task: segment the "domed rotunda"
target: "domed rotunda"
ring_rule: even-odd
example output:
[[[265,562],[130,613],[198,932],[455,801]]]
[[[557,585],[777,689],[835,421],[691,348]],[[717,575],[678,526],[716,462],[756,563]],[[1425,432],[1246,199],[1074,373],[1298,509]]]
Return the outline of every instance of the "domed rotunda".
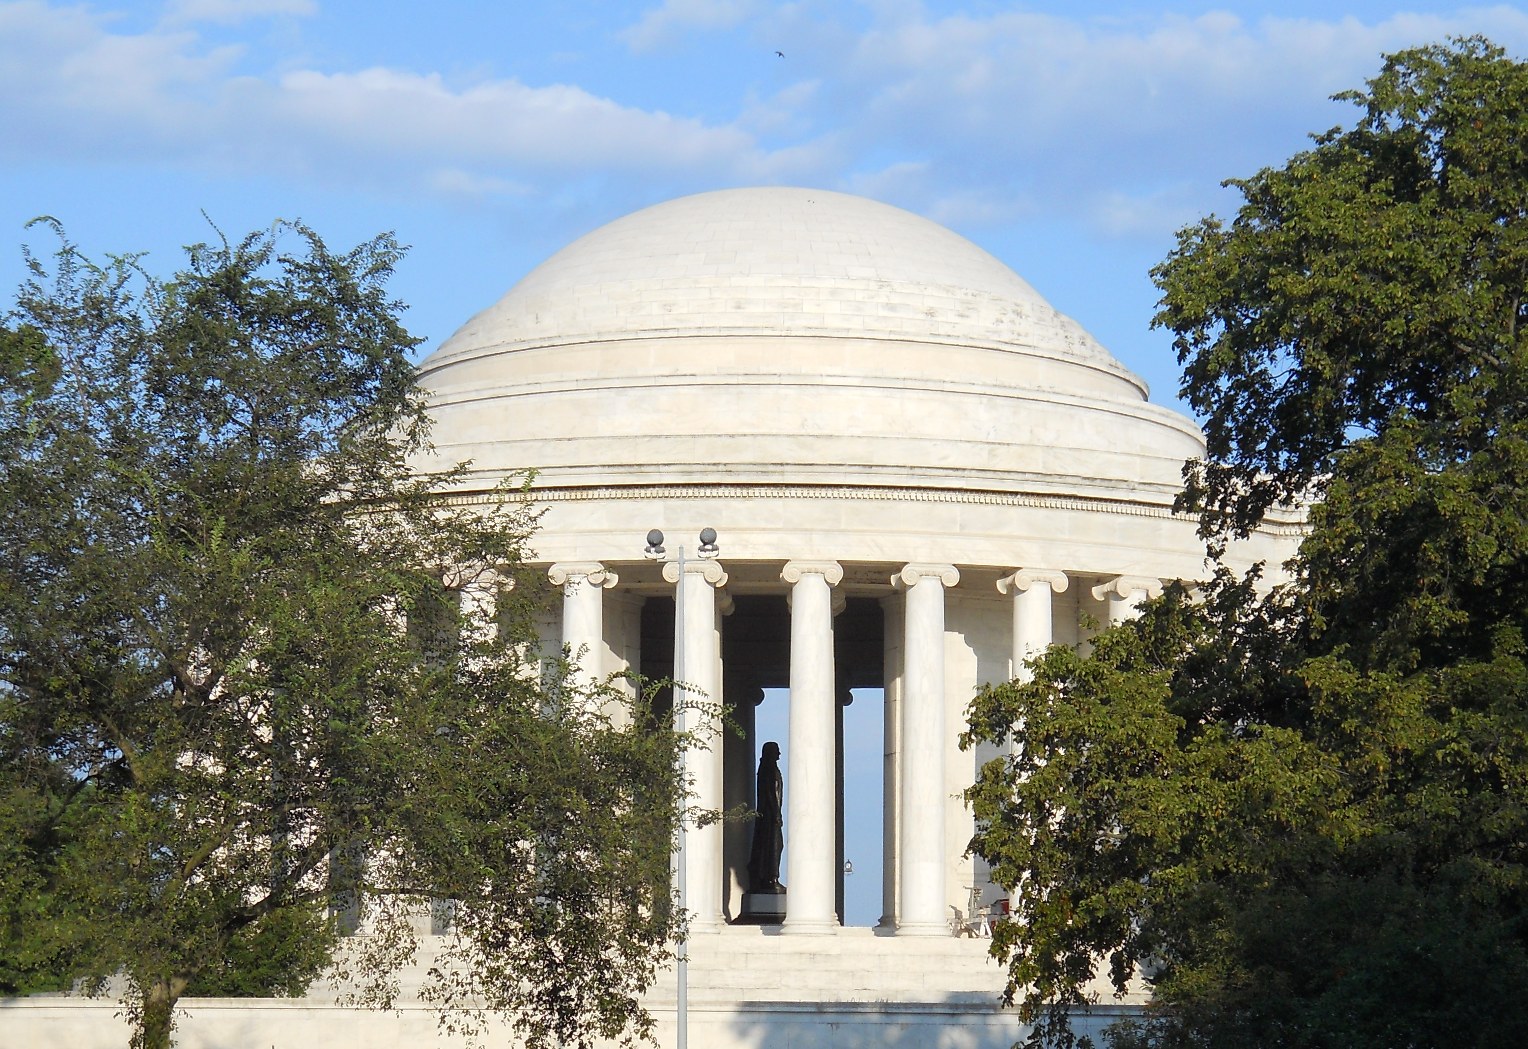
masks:
[[[472,463],[454,497],[471,502],[517,472],[535,470],[532,501],[547,508],[533,545],[562,601],[547,639],[574,652],[580,672],[601,678],[626,670],[677,679],[723,705],[742,728],[687,756],[701,806],[752,806],[761,746],[754,710],[765,690],[789,697],[783,751],[785,892],[749,883],[750,828],[717,823],[690,832],[685,856],[691,926],[690,1023],[701,1045],[830,1044],[852,1025],[863,1043],[943,1044],[943,1028],[959,1024],[969,1045],[1011,1045],[1017,1022],[995,1009],[1003,975],[986,957],[980,934],[1007,891],[964,851],[973,826],[959,796],[987,755],[961,751],[956,741],[975,688],[1018,675],[1023,658],[1052,643],[1083,644],[1092,624],[1118,620],[1169,581],[1207,573],[1194,522],[1171,514],[1184,460],[1204,453],[1199,429],[1181,414],[1148,402],[1145,384],[1000,261],[936,223],[874,201],[821,190],[766,188],[708,192],[647,208],[600,228],[558,252],[463,327],[419,366],[435,420],[436,465]],[[852,689],[881,704],[880,921],[874,929],[843,926],[845,711]],[[1271,524],[1235,551],[1239,560],[1282,564],[1298,539],[1293,522]]]

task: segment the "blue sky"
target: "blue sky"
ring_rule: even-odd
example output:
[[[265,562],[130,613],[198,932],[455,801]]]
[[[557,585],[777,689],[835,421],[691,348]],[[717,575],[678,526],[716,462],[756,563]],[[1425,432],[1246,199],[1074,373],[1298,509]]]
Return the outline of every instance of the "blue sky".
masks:
[[[1516,54],[1528,53],[1528,5],[1284,1],[1278,4],[1144,3],[678,0],[520,4],[211,0],[73,4],[0,2],[0,286],[15,286],[26,219],[50,213],[91,251],[150,251],[150,266],[173,268],[179,246],[212,236],[201,211],[233,236],[283,218],[302,218],[338,246],[390,229],[413,248],[395,283],[414,331],[434,346],[561,244],[627,211],[689,192],[737,185],[800,184],[866,194],[942,221],[1000,257],[1149,381],[1158,400],[1171,401],[1177,380],[1164,335],[1147,331],[1156,296],[1145,272],[1169,250],[1175,228],[1231,201],[1218,182],[1278,162],[1351,112],[1327,97],[1372,75],[1383,52],[1459,34],[1485,33]]]
[[[1150,382],[1156,400],[1171,403],[1178,379],[1165,334],[1148,330],[1156,298],[1146,272],[1170,250],[1176,228],[1235,202],[1218,183],[1281,162],[1317,132],[1352,119],[1353,108],[1328,99],[1374,75],[1382,53],[1458,35],[1485,34],[1519,57],[1528,55],[1528,4],[1471,5],[1424,2],[1151,3],[682,0],[534,3],[230,0],[74,4],[0,0],[0,287],[13,288],[23,275],[20,251],[30,217],[51,214],[90,252],[148,251],[147,266],[168,274],[180,261],[179,246],[215,237],[202,212],[231,236],[299,217],[339,248],[389,229],[412,248],[393,285],[427,351],[564,243],[631,210],[687,193],[732,186],[790,183],[864,194],[935,218],[997,255]],[[866,754],[854,758],[851,921],[869,923],[879,912],[874,861],[879,754],[869,731]]]

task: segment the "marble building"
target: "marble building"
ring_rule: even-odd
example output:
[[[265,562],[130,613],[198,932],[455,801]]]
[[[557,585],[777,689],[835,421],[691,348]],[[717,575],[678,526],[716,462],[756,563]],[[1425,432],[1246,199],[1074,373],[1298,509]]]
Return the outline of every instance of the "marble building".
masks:
[[[526,466],[536,467],[535,498],[548,508],[535,546],[564,598],[552,639],[580,654],[582,673],[672,675],[721,702],[743,731],[689,756],[699,803],[717,809],[750,804],[759,749],[752,717],[763,688],[790,690],[784,757],[787,909],[777,929],[744,923],[749,836],[716,824],[691,833],[686,854],[698,1000],[724,1014],[744,1001],[770,1002],[774,1027],[793,1009],[838,1011],[868,1033],[889,1020],[862,1006],[959,1007],[987,1022],[1001,977],[976,941],[955,935],[1006,895],[964,851],[973,826],[959,796],[985,756],[958,749],[964,708],[978,684],[1012,678],[1028,652],[1086,640],[1086,623],[1114,622],[1168,581],[1207,574],[1193,522],[1170,513],[1184,460],[1204,451],[1193,422],[1148,400],[1144,383],[1001,262],[940,225],[871,200],[818,190],[767,188],[704,193],[644,209],[597,230],[554,255],[422,362],[441,462],[473,461],[461,500]],[[843,928],[843,706],[851,689],[882,690],[881,919],[875,930]],[[1298,521],[1273,521],[1233,555],[1278,566],[1294,550]],[[782,974],[775,986],[737,986],[728,960],[745,951],[762,956],[752,971]],[[667,535],[662,564],[642,555],[651,528]],[[701,551],[700,528],[714,529],[720,551]],[[996,1045],[1015,1033],[996,1020]]]
[[[1192,421],[1148,400],[1145,384],[1000,261],[936,223],[871,200],[820,190],[765,188],[710,192],[650,207],[594,231],[548,259],[421,362],[439,463],[473,463],[452,499],[472,503],[514,472],[535,468],[533,499],[547,509],[533,546],[562,602],[547,639],[577,652],[581,674],[672,676],[722,704],[741,729],[687,759],[700,804],[717,809],[751,804],[760,746],[753,716],[762,691],[788,689],[788,730],[783,739],[786,914],[782,923],[743,921],[750,831],[718,823],[690,831],[684,854],[691,913],[688,1028],[694,1046],[1010,1046],[1023,1032],[997,1005],[1003,974],[987,957],[979,919],[1006,895],[964,851],[973,826],[960,797],[983,757],[957,747],[965,706],[978,684],[1012,678],[1026,655],[1052,643],[1085,643],[1089,624],[1116,621],[1168,581],[1207,575],[1193,522],[1171,514],[1183,461],[1204,451]],[[396,1015],[349,1012],[316,995],[296,1002],[191,1002],[182,1045],[435,1044],[433,1016],[409,1005]],[[881,703],[881,917],[875,928],[842,926],[844,704],[852,689]],[[1298,541],[1299,521],[1275,518],[1232,552],[1232,562],[1282,564]],[[78,1011],[47,1017],[58,1044],[119,1044],[89,1033],[116,1027]],[[653,1000],[663,1044],[672,1044],[674,997],[668,981]],[[700,530],[714,529],[718,550],[701,550]]]

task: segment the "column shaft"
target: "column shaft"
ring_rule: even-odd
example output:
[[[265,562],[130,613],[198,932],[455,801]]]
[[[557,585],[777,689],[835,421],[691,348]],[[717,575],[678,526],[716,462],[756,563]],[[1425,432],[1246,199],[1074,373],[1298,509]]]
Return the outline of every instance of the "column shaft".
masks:
[[[786,784],[787,902],[786,932],[795,933],[827,932],[836,926],[835,828],[837,805],[836,791],[835,690],[831,587],[843,577],[836,563],[790,562],[781,577],[792,585],[791,606],[790,694]]]
[[[947,743],[944,683],[945,586],[958,582],[958,572],[950,565],[908,565],[897,577],[906,589],[904,631],[902,721],[899,865],[901,869],[898,932],[907,936],[948,934],[944,844],[946,796],[944,754]]]
[[[999,590],[1013,595],[1012,673],[1020,681],[1029,681],[1032,676],[1024,663],[1042,652],[1053,643],[1053,594],[1065,592],[1069,580],[1063,573],[1033,570],[1019,570],[997,581]]]
[[[899,855],[899,814],[900,782],[898,773],[903,682],[903,659],[904,625],[902,602],[894,598],[883,598],[881,602],[883,614],[883,665],[886,673],[883,698],[882,761],[882,858],[881,914],[876,926],[883,928],[894,928],[898,911]]]
[[[716,588],[726,582],[726,575],[715,561],[687,561],[682,578],[674,561],[665,566],[665,577],[679,586],[676,601],[675,709],[677,725],[696,734],[698,744],[685,752],[685,766],[693,794],[691,805],[702,811],[715,812],[722,808],[722,780],[719,705],[721,701],[717,635]],[[713,820],[704,827],[688,826],[685,851],[687,894],[692,929],[706,931],[720,924],[723,869],[721,822]]]
[[[460,591],[461,609],[463,613],[463,641],[469,644],[490,642],[496,637],[498,629],[497,616],[497,589],[499,582],[497,575],[492,571],[485,571],[462,587]]]
[[[551,581],[563,589],[562,644],[568,649],[577,686],[587,687],[603,680],[606,672],[604,665],[603,590],[616,585],[617,577],[598,562],[560,563],[552,566],[548,573]]]

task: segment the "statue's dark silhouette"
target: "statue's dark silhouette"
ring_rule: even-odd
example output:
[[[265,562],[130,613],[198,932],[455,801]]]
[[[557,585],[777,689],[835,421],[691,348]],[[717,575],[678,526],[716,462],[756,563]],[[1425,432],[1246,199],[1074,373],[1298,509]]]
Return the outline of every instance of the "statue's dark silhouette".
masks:
[[[757,772],[755,814],[752,845],[748,869],[750,891],[754,893],[779,893],[785,891],[780,882],[780,864],[783,847],[783,778],[779,767],[780,747],[772,741],[764,744]]]

